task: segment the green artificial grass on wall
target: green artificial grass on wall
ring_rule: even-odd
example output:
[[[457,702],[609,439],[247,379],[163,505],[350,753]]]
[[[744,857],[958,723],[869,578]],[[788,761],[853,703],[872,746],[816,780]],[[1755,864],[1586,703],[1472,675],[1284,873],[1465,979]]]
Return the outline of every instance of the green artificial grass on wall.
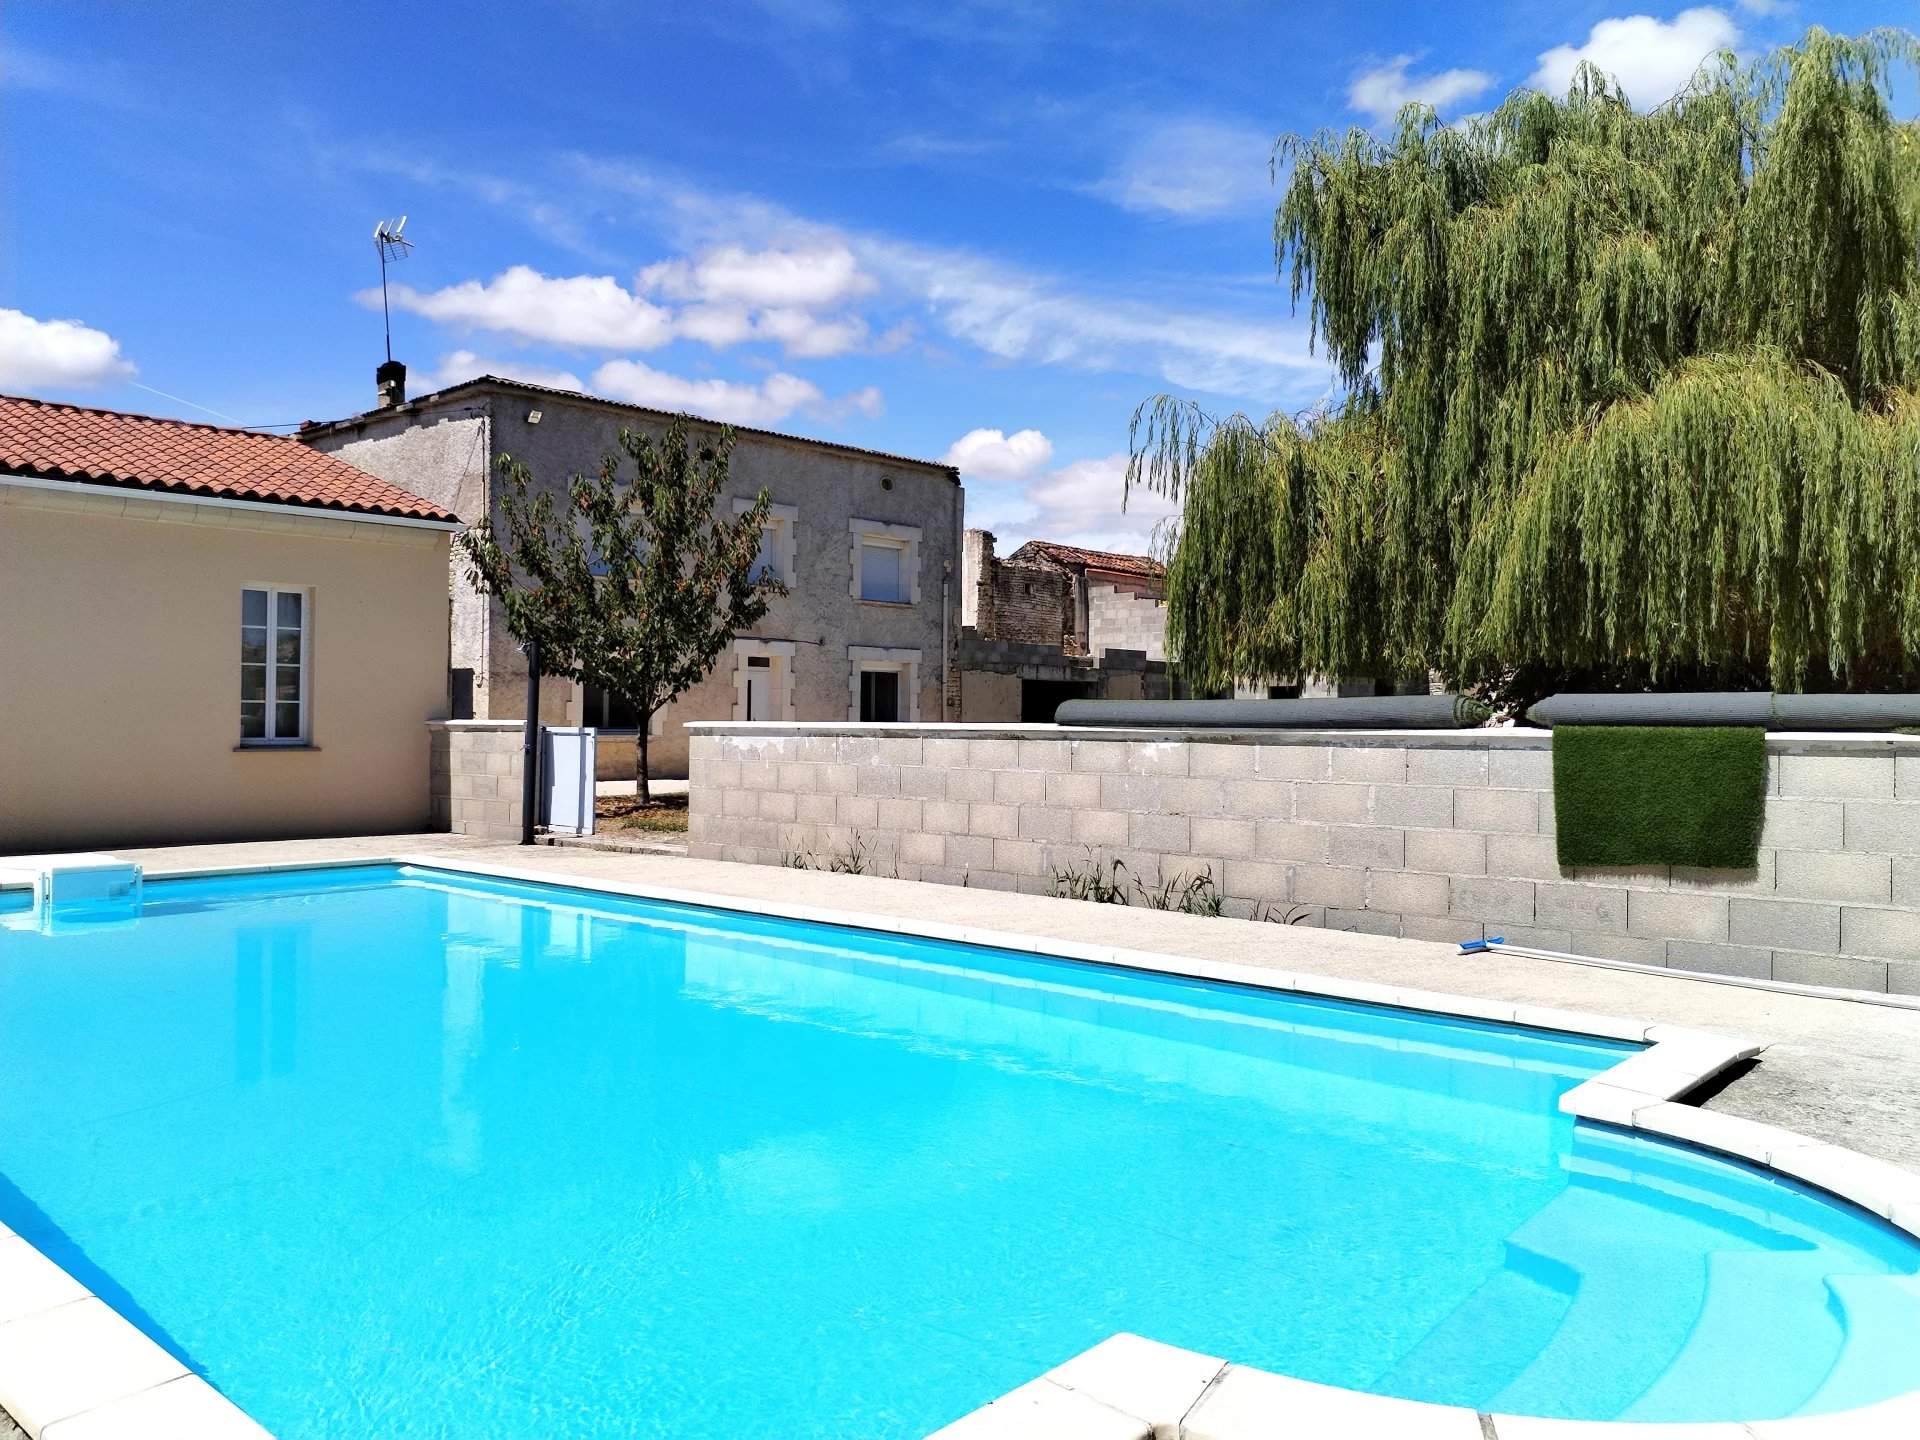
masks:
[[[1753,727],[1622,726],[1556,726],[1553,732],[1553,768],[1558,860],[1563,867],[1645,867],[1674,866],[1744,870],[1756,868],[1766,789],[1765,730]]]

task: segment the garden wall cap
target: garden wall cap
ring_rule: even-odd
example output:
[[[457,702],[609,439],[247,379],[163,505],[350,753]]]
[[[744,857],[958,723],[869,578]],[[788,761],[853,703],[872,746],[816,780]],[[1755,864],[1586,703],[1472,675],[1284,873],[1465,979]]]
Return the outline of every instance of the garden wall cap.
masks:
[[[1527,712],[1529,720],[1540,725],[1693,725],[1757,726],[1772,729],[1870,731],[1920,727],[1920,694],[1793,694],[1770,692],[1676,692],[1627,694],[1557,694],[1537,703]]]
[[[1447,694],[1268,700],[1069,700],[1060,705],[1054,718],[1061,726],[1175,728],[1288,729],[1459,729],[1481,726],[1492,716],[1490,708],[1470,698]]]

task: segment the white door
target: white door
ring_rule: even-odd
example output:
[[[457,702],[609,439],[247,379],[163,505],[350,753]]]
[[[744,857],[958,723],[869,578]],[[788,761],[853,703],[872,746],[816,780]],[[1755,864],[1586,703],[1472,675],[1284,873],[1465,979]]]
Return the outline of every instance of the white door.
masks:
[[[773,672],[771,657],[750,655],[747,659],[746,720],[769,720],[774,718]]]

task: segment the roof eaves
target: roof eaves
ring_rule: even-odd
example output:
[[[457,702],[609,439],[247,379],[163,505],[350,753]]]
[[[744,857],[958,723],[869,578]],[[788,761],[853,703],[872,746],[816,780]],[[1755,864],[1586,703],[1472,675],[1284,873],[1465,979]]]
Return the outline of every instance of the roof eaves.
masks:
[[[314,423],[295,432],[293,438],[306,439],[361,426],[387,418],[426,411],[470,391],[492,390],[550,397],[620,412],[639,413],[666,423],[681,416],[677,413],[591,394],[485,374],[414,398],[398,406],[371,410],[337,420]],[[938,471],[957,486],[961,480],[956,466],[838,442],[726,422],[694,415],[688,417],[699,423],[717,427],[726,426],[739,433],[861,457]]]

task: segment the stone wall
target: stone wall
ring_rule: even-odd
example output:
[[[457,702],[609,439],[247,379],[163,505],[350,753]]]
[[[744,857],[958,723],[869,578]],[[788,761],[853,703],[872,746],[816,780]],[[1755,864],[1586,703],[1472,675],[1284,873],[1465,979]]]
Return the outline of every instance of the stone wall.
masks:
[[[1770,736],[1769,797],[1759,865],[1754,872],[1562,871],[1555,860],[1550,735],[1538,731],[1222,733],[1063,730],[1055,726],[694,726],[690,839],[692,856],[772,864],[799,853],[825,864],[859,840],[880,873],[978,887],[1047,892],[1057,872],[1117,857],[1146,885],[1209,869],[1234,914],[1455,943],[1498,935],[1516,943],[1655,965],[1861,989],[1920,993],[1920,737]]]
[[[985,632],[993,641],[1050,646],[1057,651],[1078,651],[1084,648],[1078,629],[1077,581],[1070,573],[1041,567],[1000,562],[991,568],[991,629]]]
[[[518,843],[522,832],[522,763],[525,727],[522,721],[468,720],[430,723],[431,823],[435,830]]]

